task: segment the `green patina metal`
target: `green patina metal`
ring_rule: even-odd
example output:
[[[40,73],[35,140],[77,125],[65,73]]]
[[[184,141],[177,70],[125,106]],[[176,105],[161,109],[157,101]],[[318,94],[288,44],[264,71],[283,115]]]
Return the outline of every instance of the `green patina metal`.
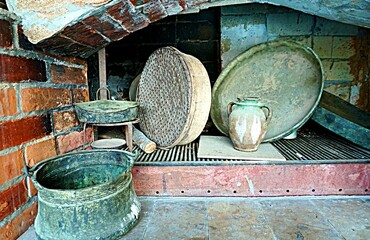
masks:
[[[115,239],[127,233],[138,221],[141,207],[133,187],[131,169],[138,154],[117,150],[91,150],[61,155],[41,162],[30,169],[31,178],[37,189],[39,198],[38,213],[35,222],[35,228],[38,239]]]
[[[212,96],[211,117],[214,124],[223,134],[228,135],[229,127],[229,122],[227,109],[227,105],[238,98],[253,97],[258,97],[271,108],[274,113],[274,117],[272,118],[263,141],[266,142],[278,140],[298,130],[312,115],[315,108],[318,104],[324,87],[324,80],[323,67],[320,60],[316,54],[312,49],[294,41],[276,40],[257,45],[247,50],[236,58],[222,71],[212,89]]]
[[[138,106],[137,102],[131,101],[125,101],[103,100],[92,101],[79,103],[75,103],[75,108],[78,118],[81,122],[92,123],[98,123],[102,124],[123,122],[135,120],[137,117],[138,110]]]
[[[314,113],[312,119],[319,124],[331,131],[345,138],[350,141],[359,145],[365,148],[370,149],[370,115],[351,104],[327,92],[324,92],[319,106]]]

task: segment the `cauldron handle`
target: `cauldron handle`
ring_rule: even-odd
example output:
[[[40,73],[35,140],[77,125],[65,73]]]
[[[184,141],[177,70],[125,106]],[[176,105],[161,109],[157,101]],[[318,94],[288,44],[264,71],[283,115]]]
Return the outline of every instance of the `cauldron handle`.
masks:
[[[104,89],[105,91],[106,89],[107,94],[107,98],[110,99],[110,92],[108,88],[106,87],[100,87],[96,92],[96,100],[97,100],[101,99],[99,97],[99,92]]]
[[[132,169],[133,166],[135,161],[138,157],[139,155],[138,151],[131,152],[125,151],[124,151],[126,154],[126,156],[128,160],[129,165],[129,169]]]
[[[26,166],[24,169],[24,172],[27,176],[32,178],[35,171],[40,168],[44,165],[49,161],[51,160],[48,159],[46,159],[37,163],[33,166],[29,168],[29,167]]]

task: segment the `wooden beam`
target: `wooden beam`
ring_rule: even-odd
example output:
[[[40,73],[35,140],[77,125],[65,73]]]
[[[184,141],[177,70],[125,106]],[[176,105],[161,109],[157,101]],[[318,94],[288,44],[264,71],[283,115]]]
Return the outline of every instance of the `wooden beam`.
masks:
[[[106,61],[105,48],[103,48],[98,52],[99,68],[99,87],[107,87],[107,83],[106,68]],[[103,90],[101,90],[100,93],[100,99],[107,99],[107,92]]]

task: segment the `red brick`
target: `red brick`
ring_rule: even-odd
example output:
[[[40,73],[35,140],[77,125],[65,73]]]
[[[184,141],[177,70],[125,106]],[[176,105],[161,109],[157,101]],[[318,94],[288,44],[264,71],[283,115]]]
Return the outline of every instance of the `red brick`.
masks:
[[[86,25],[81,22],[79,22],[69,27],[66,27],[63,32],[63,35],[85,45],[87,45],[93,47],[99,47],[107,43],[107,42],[97,31]]]
[[[0,156],[0,168],[1,172],[0,177],[0,185],[18,176],[22,175],[22,171],[21,171],[24,166],[24,162],[22,152],[23,151],[19,150],[3,155]]]
[[[27,194],[27,189],[25,181],[25,179],[22,180],[22,181],[8,188],[1,192],[0,193],[0,221],[18,209],[26,203],[28,195]]]
[[[167,16],[167,12],[163,5],[159,2],[150,2],[149,4],[144,6],[143,11],[144,14],[146,14],[150,21],[150,22],[154,22],[161,19],[165,18]]]
[[[9,116],[10,116],[14,115],[18,113],[17,107],[17,103],[16,90],[13,88],[3,88],[5,89],[0,89],[0,117]]]
[[[116,41],[121,39],[129,34],[130,33],[119,24],[113,20],[108,16],[109,15],[104,14],[103,15],[97,16],[91,16],[84,20],[83,23],[98,31],[113,41]]]
[[[52,65],[51,68],[51,81],[54,83],[62,83],[73,84],[86,85],[88,84],[87,77],[87,72],[85,68],[83,69],[69,67],[58,65]]]
[[[76,57],[65,56],[57,55],[49,53],[45,54],[55,58],[68,63],[70,64],[74,64],[79,65],[84,68],[87,69],[87,60],[85,59],[80,58]]]
[[[45,141],[36,143],[32,145],[27,146],[25,149],[25,154],[26,162],[29,167],[31,167],[37,163],[48,158],[55,156],[56,154],[55,140],[54,139],[50,139]]]
[[[25,88],[21,90],[22,102],[22,112],[29,112],[37,110],[57,108],[65,106],[71,105],[71,95],[69,89],[61,88]]]
[[[54,115],[54,127],[56,132],[60,132],[60,131],[68,129],[76,126],[79,125],[79,122],[75,111],[65,111],[61,112],[55,112]]]
[[[35,45],[31,43],[25,35],[24,33],[21,25],[18,25],[18,39],[19,47],[25,50],[36,51],[37,53],[37,51],[41,53],[41,50],[38,50]]]
[[[0,64],[2,68],[0,72],[0,82],[14,82],[33,81],[46,82],[46,71],[45,62],[43,61],[32,59],[21,57],[11,56],[3,54],[0,54]]]
[[[30,206],[30,207],[25,210],[19,215],[6,224],[1,228],[0,229],[0,236],[4,236],[4,239],[13,240],[14,240],[21,236],[33,223],[37,214],[37,201]]]
[[[0,47],[5,48],[11,48],[13,44],[13,38],[12,27],[11,23],[5,20],[0,20]]]
[[[94,48],[89,46],[83,45],[72,40],[61,34],[54,36],[43,41],[37,44],[37,46],[53,54],[61,55],[78,56],[84,53],[94,50]]]
[[[76,103],[89,101],[89,92],[87,88],[75,88],[77,89],[73,89],[73,102]]]
[[[135,10],[134,6],[130,3],[125,2],[121,2],[109,8],[108,8],[107,12],[116,20],[120,22],[129,32],[133,32],[143,28],[147,26],[149,23],[145,15],[136,10]]]
[[[36,116],[23,118],[18,120],[14,120],[2,122],[0,122],[0,136],[2,136],[0,139],[0,151],[4,149],[16,146],[30,141],[36,139],[44,137],[51,133],[51,127],[50,116],[46,115],[42,115],[40,116]]]
[[[85,144],[84,139],[84,133],[82,130],[81,132],[75,131],[76,132],[72,132],[67,135],[65,135],[57,137],[57,141],[59,150],[59,154],[62,154],[76,149],[84,145]],[[86,143],[92,141],[93,137],[93,133],[92,128],[87,128],[86,131]]]

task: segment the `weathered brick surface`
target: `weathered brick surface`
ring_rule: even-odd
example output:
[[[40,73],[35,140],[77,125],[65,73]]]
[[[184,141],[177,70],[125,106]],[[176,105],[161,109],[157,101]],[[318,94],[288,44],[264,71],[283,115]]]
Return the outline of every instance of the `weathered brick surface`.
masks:
[[[9,116],[10,116],[14,115],[18,113],[17,106],[17,101],[16,90],[13,88],[2,88],[0,85],[0,117]]]
[[[65,130],[76,126],[79,125],[79,122],[75,111],[65,111],[61,112],[56,112],[53,114],[54,120],[54,128],[57,133],[63,130]]]
[[[0,20],[0,47],[5,48],[11,48],[13,44],[13,38],[12,27],[11,23],[5,20]]]
[[[0,74],[0,82],[15,82],[30,81],[28,80],[34,81],[38,81],[42,82],[46,81],[46,73],[45,62],[40,60],[11,56],[3,54],[0,54],[1,69]]]
[[[333,40],[333,45],[332,58],[336,58],[347,59],[355,55],[356,53],[356,49],[354,48],[353,41],[353,37],[334,37]]]
[[[316,22],[314,30],[314,34],[316,35],[327,36],[354,36],[358,34],[358,27],[357,27],[353,25],[343,23],[329,20],[324,18],[316,17]]]
[[[18,25],[18,34],[19,38],[18,39],[19,47],[26,50],[37,51],[36,45],[32,44],[25,35],[24,36],[23,30],[21,25]]]
[[[107,43],[105,39],[98,33],[95,30],[81,22],[78,22],[72,26],[65,28],[63,32],[63,35],[70,38],[75,40],[77,42],[93,47],[99,47]]]
[[[4,236],[4,239],[14,240],[21,236],[23,232],[25,232],[33,223],[37,214],[37,201],[30,206],[30,207],[25,210],[19,215],[6,224],[1,228],[0,229],[0,236]]]
[[[22,112],[29,112],[37,110],[56,108],[64,106],[71,105],[71,95],[69,89],[61,88],[25,88],[21,89],[22,101]]]
[[[80,132],[76,131],[69,133],[69,134],[57,137],[57,142],[59,151],[58,154],[62,154],[68,152],[69,152],[82,146],[85,144],[84,139],[84,132],[82,131]],[[93,133],[92,128],[87,128],[86,131],[86,143],[92,141],[93,137]]]
[[[197,57],[199,60],[203,62],[204,61],[208,61],[213,58],[217,57],[216,53],[217,53],[218,44],[215,42],[207,43],[209,42],[199,42],[201,43],[193,42],[182,42],[178,43],[178,49],[183,52],[185,53],[193,56],[197,54],[197,52],[202,52],[202,55]]]
[[[350,95],[350,82],[346,83],[328,82],[325,85],[324,90],[337,96],[341,98],[346,101],[349,101]]]
[[[178,38],[184,40],[182,41],[188,40],[192,40],[196,41],[203,40],[207,40],[216,39],[218,32],[217,34],[217,29],[209,22],[191,22],[187,23],[177,23],[177,28],[182,30],[181,31],[177,31],[177,36]]]
[[[104,15],[96,16],[92,16],[84,20],[83,22],[87,25],[98,31],[113,41],[117,41],[117,40],[121,39],[129,34],[129,32],[125,29],[118,23],[116,22],[112,19],[106,14],[102,14]]]
[[[306,35],[304,36],[290,36],[282,37],[278,37],[278,39],[285,40],[289,41],[287,40],[295,41],[305,46],[312,48],[312,37],[310,36],[306,36]],[[273,40],[277,38],[271,38],[268,40]]]
[[[247,49],[259,43],[266,42],[268,38],[267,34],[266,21],[264,15],[257,14],[246,18],[243,16],[233,16],[235,17],[227,16],[222,18],[221,21],[222,32],[221,33],[221,40],[222,66],[224,67],[237,56],[243,52]]]
[[[18,209],[27,202],[27,190],[26,186],[25,179],[18,183],[8,188],[1,192],[0,193],[0,221]]]
[[[51,70],[50,68],[51,74],[51,81],[54,83],[60,83],[73,84],[86,85],[88,84],[87,79],[87,72],[85,68],[83,69],[69,67],[58,65],[51,65]]]
[[[40,142],[30,145],[25,148],[25,154],[26,162],[29,167],[31,167],[37,163],[48,158],[52,157],[56,155],[56,149],[55,142],[54,138],[48,140]]]
[[[351,81],[355,78],[354,77],[350,72],[350,65],[348,61],[341,61],[327,60],[323,60],[322,63],[324,68],[325,74],[327,80],[334,80],[347,81]]]
[[[45,40],[37,44],[37,46],[51,53],[52,53],[60,55],[79,56],[87,52],[94,50],[94,49],[95,48],[84,45],[78,43],[69,39],[65,36],[61,34],[58,35],[53,37]]]
[[[251,4],[236,5],[226,6],[221,8],[221,14],[224,15],[237,15],[256,14],[264,14],[268,13],[268,4],[251,3]]]
[[[361,29],[361,35],[353,39],[352,46],[356,49],[355,53],[357,53],[349,59],[350,69],[351,74],[355,77],[351,87],[351,102],[361,109],[366,111],[370,114],[370,91],[369,93],[370,86],[370,82],[368,78],[370,70],[370,29]]]
[[[163,1],[162,3],[165,9],[169,16],[174,15],[184,10],[186,6],[183,3],[182,5],[182,1]]]
[[[332,56],[333,38],[332,36],[315,36],[313,39],[313,49],[317,54],[320,58],[331,58]]]
[[[0,156],[0,172],[1,170],[0,179],[0,185],[18,176],[22,175],[22,171],[21,170],[24,166],[24,162],[22,153],[21,149],[13,152],[3,155]]]
[[[306,35],[310,35],[313,23],[313,16],[307,14],[303,14],[296,12],[292,13],[274,14],[267,15],[267,31],[269,35],[286,36]]]
[[[261,39],[265,42],[276,39],[298,40],[296,39],[304,37],[303,41],[297,40],[307,46],[312,47],[323,63],[326,81],[326,90],[327,90],[353,103],[358,107],[366,111],[370,111],[369,90],[368,92],[369,84],[365,75],[368,73],[369,59],[369,42],[370,31],[365,28],[333,21],[299,12],[291,9],[265,4],[245,4],[241,5],[222,7],[221,12],[221,51],[222,67],[226,67],[229,62],[247,49],[257,44],[254,40]],[[259,16],[266,19],[266,23],[260,22],[252,22],[251,19],[257,19]],[[262,27],[266,27],[266,34],[261,31]],[[262,38],[268,34],[266,41]],[[251,43],[247,45],[248,40]]]
[[[158,0],[156,1],[152,1],[148,4],[143,7],[143,12],[147,17],[150,21],[150,22],[154,22],[166,17],[167,16],[167,12],[165,8],[161,3],[162,2]]]
[[[125,2],[120,2],[107,10],[107,11],[113,18],[121,23],[129,32],[133,32],[143,28],[147,26],[149,24],[148,19],[144,16],[146,15],[139,13],[141,12],[136,11],[132,4]]]
[[[74,89],[73,90],[73,103],[76,103],[89,101],[89,90],[86,88],[76,88]]]
[[[40,116],[36,116],[23,118],[18,120],[14,120],[10,121],[0,122],[0,136],[2,136],[0,139],[0,151],[4,149],[19,145],[23,143],[28,142],[35,139],[41,138],[51,133],[51,127],[50,116],[46,115],[42,115]]]

